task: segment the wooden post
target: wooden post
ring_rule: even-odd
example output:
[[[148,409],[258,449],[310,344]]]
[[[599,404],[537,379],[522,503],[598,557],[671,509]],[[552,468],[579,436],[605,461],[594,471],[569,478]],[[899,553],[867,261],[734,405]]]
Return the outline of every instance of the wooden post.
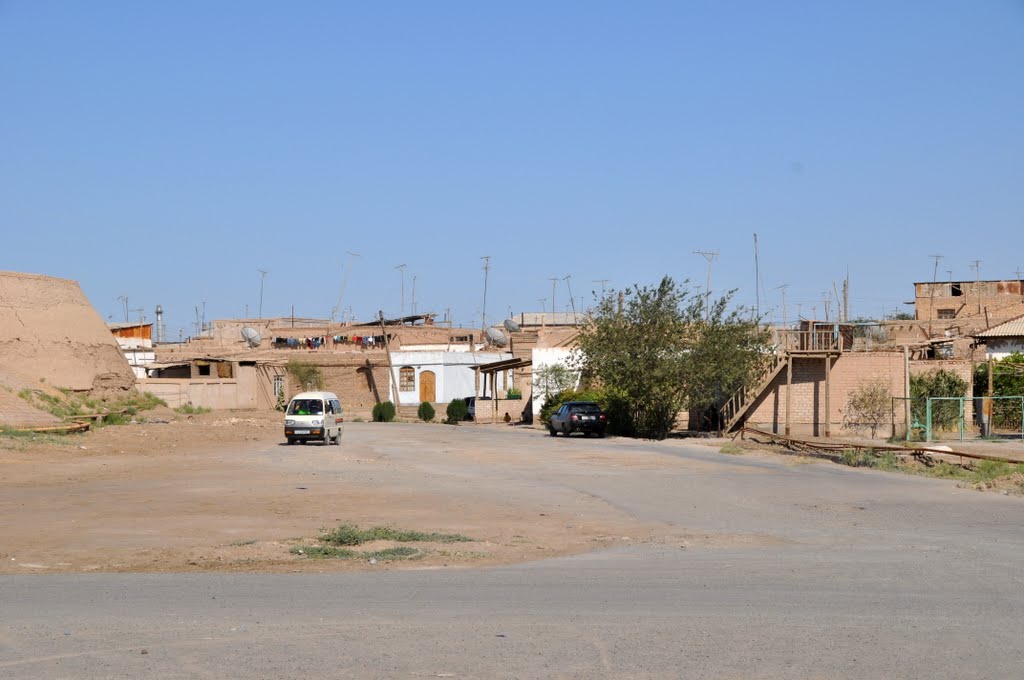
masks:
[[[792,390],[793,366],[793,358],[791,353],[787,353],[787,384],[785,410],[785,436],[789,437],[791,434],[791,412]]]
[[[394,399],[394,404],[397,411],[400,406],[399,387],[395,374],[391,355],[388,335],[385,328],[383,311],[379,311],[379,321],[384,339],[385,346],[389,371],[392,387],[392,392]]]
[[[830,378],[831,356],[826,353],[825,362],[825,421],[824,436],[827,438],[831,436],[830,426],[831,415],[830,410]]]
[[[987,392],[987,396],[992,397],[994,394],[993,371],[994,367],[994,360],[991,358],[988,359],[987,374],[988,379]]]

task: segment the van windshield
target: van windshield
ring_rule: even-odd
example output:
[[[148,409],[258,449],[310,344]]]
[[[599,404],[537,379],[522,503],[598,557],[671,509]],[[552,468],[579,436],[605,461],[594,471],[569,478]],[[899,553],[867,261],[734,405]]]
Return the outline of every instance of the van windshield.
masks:
[[[291,401],[287,411],[287,415],[323,415],[323,404],[322,400],[316,399],[296,399]]]

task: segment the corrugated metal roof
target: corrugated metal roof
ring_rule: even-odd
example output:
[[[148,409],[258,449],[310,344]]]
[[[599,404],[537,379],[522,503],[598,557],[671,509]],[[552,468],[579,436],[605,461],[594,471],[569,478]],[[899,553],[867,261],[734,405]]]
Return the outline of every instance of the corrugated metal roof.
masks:
[[[989,328],[974,335],[977,338],[993,338],[1016,337],[1024,337],[1024,315],[1023,315]]]

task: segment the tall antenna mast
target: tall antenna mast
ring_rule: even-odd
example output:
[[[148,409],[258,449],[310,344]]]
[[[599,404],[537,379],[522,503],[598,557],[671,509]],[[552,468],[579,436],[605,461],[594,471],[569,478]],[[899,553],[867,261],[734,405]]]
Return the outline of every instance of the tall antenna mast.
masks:
[[[263,299],[264,283],[266,275],[269,273],[269,270],[260,269],[258,268],[257,270],[260,276],[260,286],[259,309],[259,316],[258,318],[262,319],[262,309]]]
[[[484,262],[484,272],[485,276],[484,280],[483,301],[481,312],[481,329],[484,330],[487,328],[486,323],[486,305],[488,282],[490,264],[491,256],[482,256],[480,257]]]
[[[556,288],[559,277],[550,277],[549,280],[552,281],[552,307],[551,307],[553,316],[557,312],[556,305]],[[554,316],[551,321],[554,322]]]
[[[930,286],[929,305],[929,325],[928,334],[930,338],[932,334],[932,321],[935,317],[934,306],[934,300],[935,290],[937,283],[937,274],[939,263],[944,257],[940,254],[934,254],[928,256],[934,259],[934,261],[932,285]]]
[[[703,256],[707,261],[707,272],[706,295],[706,318],[710,319],[710,294],[712,267],[712,263],[718,256],[718,251],[702,251],[698,250],[693,253]]]
[[[576,310],[573,296],[570,283],[571,275],[566,275],[563,280],[566,281],[570,300],[571,307],[573,314],[573,324],[577,323],[576,322]]]
[[[394,267],[394,269],[400,270],[401,282],[401,288],[400,309],[399,318],[404,317],[404,273],[407,265],[403,263]]]
[[[416,275],[413,275],[412,280],[412,291],[411,310],[411,315],[416,316]]]
[[[601,283],[601,296],[603,300],[606,290],[606,285],[609,281],[609,279],[602,279],[598,280],[592,280],[593,283]]]
[[[978,298],[978,314],[980,314],[982,310],[981,298],[980,279],[980,268],[981,260],[974,260],[971,265],[971,268],[975,270],[976,276],[976,290]]]
[[[753,233],[754,246],[755,276],[756,308],[755,306],[757,319],[760,319],[760,283],[759,268],[758,245],[758,237],[757,233]]]

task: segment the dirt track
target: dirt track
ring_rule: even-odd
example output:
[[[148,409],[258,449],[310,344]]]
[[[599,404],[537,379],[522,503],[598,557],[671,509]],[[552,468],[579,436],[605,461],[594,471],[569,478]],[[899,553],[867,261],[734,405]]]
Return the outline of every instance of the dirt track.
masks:
[[[488,451],[487,427],[463,426],[349,423],[342,446],[284,446],[279,413],[207,414],[189,419],[166,412],[156,415],[172,422],[107,427],[87,434],[38,442],[7,438],[0,440],[0,573],[228,570],[259,571],[367,569],[366,561],[314,560],[290,554],[290,548],[314,540],[322,530],[347,522],[430,531],[458,532],[477,540],[469,543],[422,545],[423,557],[400,565],[419,567],[496,564],[580,552],[607,545],[638,540],[681,540],[656,527],[644,526],[603,502],[568,489],[537,490],[501,479],[501,465],[545,465],[544,456],[528,451],[541,432],[523,432],[524,451]],[[632,455],[626,441],[622,457],[588,456],[584,440],[568,442],[567,459],[590,466],[651,465],[649,458]],[[435,450],[445,455],[417,468],[392,463],[388,450]],[[386,545],[366,544],[358,549],[372,550]]]

